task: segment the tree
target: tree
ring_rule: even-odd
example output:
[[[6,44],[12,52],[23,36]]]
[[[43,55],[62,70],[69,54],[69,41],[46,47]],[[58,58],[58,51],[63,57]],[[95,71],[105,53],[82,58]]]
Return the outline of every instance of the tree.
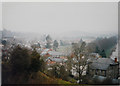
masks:
[[[38,47],[41,48],[40,42],[39,44],[38,42]]]
[[[7,75],[5,76],[7,76],[7,80],[5,80],[5,77],[3,81],[6,83],[8,82],[11,83],[27,83],[27,82],[31,76],[35,76],[36,75],[38,71],[44,72],[45,65],[44,61],[40,58],[40,54],[35,50],[32,51],[25,48],[24,47],[16,46],[11,52],[10,59],[11,60],[7,62],[7,65],[5,65],[4,64],[3,69],[5,72],[3,76]],[[6,70],[6,67],[9,67],[10,70]],[[18,80],[19,81],[16,81],[16,77]],[[8,72],[10,73],[7,73]]]
[[[64,44],[62,40],[60,40],[60,45],[63,46],[64,46]]]
[[[41,48],[41,47],[40,43],[36,43],[38,44],[33,44],[30,46],[34,49],[37,48]]]
[[[67,62],[66,63],[66,69],[69,71],[67,71],[70,76],[72,75],[71,71],[72,67],[72,65],[74,65],[73,58],[72,60],[71,56],[66,57],[68,58]],[[71,64],[72,62],[73,64]]]
[[[34,53],[35,54],[30,56],[32,57],[31,58],[30,71],[32,72],[36,72],[40,70],[40,66],[39,55],[38,56],[36,52],[36,56],[35,53],[33,52],[32,54]]]
[[[33,52],[32,50],[31,58],[30,71],[33,72],[38,72],[39,71],[43,72],[45,67],[45,64],[43,60],[41,58],[40,60],[40,55],[35,49]]]
[[[46,41],[50,43],[51,43],[52,39],[49,34],[48,36],[47,34],[46,39]]]
[[[59,77],[60,73],[60,66],[58,65],[53,65],[52,68],[51,75],[57,78],[60,78],[60,75]]]
[[[78,45],[77,47],[74,47],[73,51],[76,58],[77,58],[78,64],[77,68],[79,75],[79,83],[81,83],[82,76],[83,72],[84,71],[87,64],[87,54],[84,52],[86,44],[85,42],[82,42],[81,46]],[[83,57],[84,57],[84,58],[83,59]]]
[[[65,66],[61,65],[63,66],[57,65],[53,65],[52,68],[51,75],[57,78],[62,78],[64,80],[68,80],[69,73],[68,70],[66,70]]]
[[[65,66],[62,65],[60,68],[60,75],[59,73],[60,78],[62,78],[64,80],[68,80],[69,73],[67,69],[66,70]]]
[[[21,48],[20,46],[19,46],[15,47],[15,48],[11,53],[10,59],[10,63],[12,67],[12,71],[15,73],[24,72],[27,70],[28,70],[30,63],[30,57],[28,51],[29,50],[25,48]]]
[[[52,46],[51,45],[52,39],[49,34],[46,38],[47,44],[46,43],[46,48],[51,48]]]
[[[97,52],[96,51],[96,44],[94,43],[88,43],[87,47],[86,48],[89,53]]]
[[[104,48],[105,51],[109,49],[113,46],[116,45],[117,41],[117,37],[113,36],[108,38],[106,37],[102,38],[98,38],[94,41],[91,43],[95,43],[95,45],[99,47],[99,50],[103,50]]]
[[[83,42],[82,37],[79,42],[81,44]]]
[[[58,44],[57,40],[54,40],[53,47],[53,48],[56,52],[57,47],[58,49]]]
[[[98,47],[99,46],[96,46],[95,53],[100,53],[100,51]]]
[[[43,72],[44,72],[45,68],[46,68],[46,64],[43,59],[40,59],[40,71]]]
[[[46,46],[46,48],[50,49],[52,47],[50,43],[47,43]]]
[[[100,54],[102,57],[106,58],[106,54],[104,49],[103,49]]]
[[[6,40],[2,40],[1,42],[4,46],[8,43],[7,42]]]

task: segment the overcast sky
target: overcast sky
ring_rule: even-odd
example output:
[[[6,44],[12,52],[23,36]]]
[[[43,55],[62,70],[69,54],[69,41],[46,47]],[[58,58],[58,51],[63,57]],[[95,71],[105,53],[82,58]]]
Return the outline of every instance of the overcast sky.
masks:
[[[0,1],[0,30],[2,27],[2,3]],[[1,55],[0,57],[0,86],[1,84]],[[1,47],[0,46],[0,48],[1,48]],[[1,54],[1,53],[0,52],[0,54]]]
[[[65,32],[70,32],[75,31],[79,32],[79,31],[95,33],[117,33],[118,29],[118,7],[117,2],[103,2],[97,3],[99,2],[65,2],[44,2],[34,2],[36,3],[30,2],[4,2],[2,7],[3,11],[3,27],[9,30],[15,31],[28,32],[46,33],[50,33],[59,34]]]
[[[2,28],[2,3],[0,1],[0,31]]]

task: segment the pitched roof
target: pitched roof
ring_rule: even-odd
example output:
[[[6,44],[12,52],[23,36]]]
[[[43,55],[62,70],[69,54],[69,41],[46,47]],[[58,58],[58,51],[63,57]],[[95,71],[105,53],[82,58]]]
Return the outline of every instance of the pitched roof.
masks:
[[[49,51],[48,53],[53,56],[59,56],[64,55],[64,53],[53,51]]]
[[[45,55],[49,50],[50,49],[44,49],[41,54],[41,55]]]
[[[108,64],[96,63],[92,63],[91,66],[92,69],[96,69],[105,70],[110,66]]]
[[[107,70],[108,67],[113,64],[117,64],[114,62],[115,61],[109,58],[99,58],[95,60],[94,60],[90,66],[91,69],[98,69],[103,70]]]

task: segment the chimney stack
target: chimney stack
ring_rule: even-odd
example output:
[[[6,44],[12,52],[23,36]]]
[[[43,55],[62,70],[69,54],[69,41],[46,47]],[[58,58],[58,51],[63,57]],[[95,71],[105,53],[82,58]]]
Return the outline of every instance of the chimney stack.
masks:
[[[115,62],[117,62],[117,58],[115,58]]]

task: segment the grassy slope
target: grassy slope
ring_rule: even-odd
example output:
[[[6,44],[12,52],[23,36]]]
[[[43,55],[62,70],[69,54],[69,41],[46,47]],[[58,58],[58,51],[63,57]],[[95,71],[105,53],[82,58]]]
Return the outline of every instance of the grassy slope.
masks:
[[[38,72],[35,76],[34,78],[30,78],[29,82],[27,83],[32,84],[72,84],[72,83],[65,81],[61,79],[53,78],[48,77],[48,76],[41,72]]]

